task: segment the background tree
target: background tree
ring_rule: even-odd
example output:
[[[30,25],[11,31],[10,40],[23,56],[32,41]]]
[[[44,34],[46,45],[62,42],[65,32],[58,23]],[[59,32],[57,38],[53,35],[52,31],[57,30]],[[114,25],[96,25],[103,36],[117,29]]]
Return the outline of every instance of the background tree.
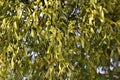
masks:
[[[120,69],[119,65],[120,45],[120,9],[119,11],[120,5],[120,0],[106,0],[108,1],[102,0],[0,0],[0,10],[1,8],[0,15],[0,80],[5,80],[3,79],[12,80],[19,80],[23,79],[34,80],[64,80],[102,80],[111,79],[116,78],[114,79],[119,79],[119,75]],[[104,75],[101,74],[100,71],[104,71]]]

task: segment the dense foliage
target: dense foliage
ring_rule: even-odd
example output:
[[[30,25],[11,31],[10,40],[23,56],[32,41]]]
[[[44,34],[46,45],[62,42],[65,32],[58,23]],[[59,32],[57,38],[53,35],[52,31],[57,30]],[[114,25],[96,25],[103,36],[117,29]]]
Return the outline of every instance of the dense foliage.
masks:
[[[107,78],[113,80],[114,77],[118,79],[120,75],[118,72],[120,72],[119,62],[120,48],[120,0],[0,0],[0,80],[19,80],[27,78],[29,80],[107,80]],[[103,75],[99,71],[105,71]],[[101,66],[102,70],[98,70]],[[111,70],[110,66],[113,68]]]

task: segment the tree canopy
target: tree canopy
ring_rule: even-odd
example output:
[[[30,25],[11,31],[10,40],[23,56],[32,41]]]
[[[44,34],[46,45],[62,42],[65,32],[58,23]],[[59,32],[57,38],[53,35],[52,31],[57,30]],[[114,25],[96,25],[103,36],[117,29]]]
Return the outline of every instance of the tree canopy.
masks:
[[[32,80],[103,80],[117,78],[115,79],[120,79],[119,76],[120,68],[119,63],[120,57],[120,0],[0,0],[0,80],[25,80],[23,79]],[[104,74],[100,73],[102,70]]]

